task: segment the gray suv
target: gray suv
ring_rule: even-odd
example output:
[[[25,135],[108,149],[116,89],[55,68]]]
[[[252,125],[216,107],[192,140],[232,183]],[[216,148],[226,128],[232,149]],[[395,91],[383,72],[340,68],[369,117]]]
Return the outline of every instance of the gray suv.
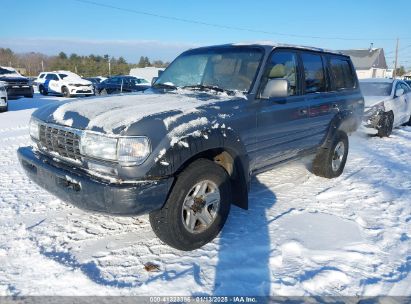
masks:
[[[181,250],[194,250],[215,238],[225,223],[232,203],[247,210],[250,180],[254,174],[268,170],[281,163],[309,154],[315,154],[312,169],[314,174],[327,178],[335,178],[343,172],[348,152],[348,134],[356,130],[362,119],[364,102],[350,57],[320,49],[268,44],[230,44],[189,50],[177,57],[144,94],[127,94],[120,96],[95,98],[48,105],[35,111],[30,122],[30,134],[35,146],[19,148],[18,155],[22,166],[29,177],[39,185],[63,200],[85,209],[114,214],[138,215],[148,213],[153,230],[162,241]]]

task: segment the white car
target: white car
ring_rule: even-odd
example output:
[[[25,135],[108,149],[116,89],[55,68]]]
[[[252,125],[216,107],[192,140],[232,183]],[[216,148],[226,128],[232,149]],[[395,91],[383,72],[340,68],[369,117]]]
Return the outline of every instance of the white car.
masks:
[[[81,95],[94,95],[94,90],[93,86],[91,82],[82,78],[78,75],[74,73],[67,71],[55,71],[51,72],[44,72],[40,73],[38,77],[35,82],[36,82],[39,91],[42,95],[53,94],[61,94],[66,97]]]
[[[6,87],[4,83],[0,81],[0,112],[6,112],[8,109],[8,97]]]
[[[404,124],[411,125],[411,88],[404,81],[396,79],[377,79],[366,79],[360,80],[360,85],[365,101],[365,106],[363,124],[364,130],[369,134],[376,134],[381,137],[388,137],[392,132],[393,128],[400,126]]]

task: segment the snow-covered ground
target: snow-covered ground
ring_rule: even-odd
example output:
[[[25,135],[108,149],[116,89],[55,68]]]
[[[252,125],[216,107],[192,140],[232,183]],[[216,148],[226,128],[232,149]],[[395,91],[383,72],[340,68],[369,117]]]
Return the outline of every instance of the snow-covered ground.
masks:
[[[65,99],[58,97],[41,97],[36,94],[35,98],[10,101],[10,112],[0,114],[0,295],[253,295],[411,295],[411,127],[396,129],[391,137],[387,139],[357,135],[350,137],[351,148],[345,172],[340,178],[329,180],[314,176],[306,169],[309,159],[291,163],[260,175],[253,181],[250,196],[250,210],[246,211],[233,207],[228,221],[221,235],[210,244],[191,252],[180,252],[161,243],[151,230],[147,217],[116,217],[86,213],[55,198],[32,183],[24,174],[18,163],[15,149],[29,144],[28,121],[33,109],[51,102],[60,102]],[[146,263],[158,265],[158,271],[145,271]]]

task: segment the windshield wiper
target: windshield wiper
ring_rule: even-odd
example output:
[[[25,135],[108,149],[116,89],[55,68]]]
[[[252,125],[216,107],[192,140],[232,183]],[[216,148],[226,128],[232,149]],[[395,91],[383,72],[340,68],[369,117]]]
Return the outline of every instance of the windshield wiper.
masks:
[[[152,87],[157,88],[164,88],[173,89],[177,89],[177,86],[171,84],[165,83],[156,83],[152,85]]]
[[[197,84],[198,85],[192,85],[184,86],[183,89],[195,89],[203,91],[207,91],[212,90],[219,92],[225,92],[229,94],[234,94],[234,91],[226,89],[221,88],[217,86]]]

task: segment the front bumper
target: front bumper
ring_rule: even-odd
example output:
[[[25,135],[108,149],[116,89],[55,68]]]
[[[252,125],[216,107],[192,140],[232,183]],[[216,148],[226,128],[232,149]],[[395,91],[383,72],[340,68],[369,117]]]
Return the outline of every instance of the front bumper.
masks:
[[[378,129],[380,126],[383,114],[382,110],[371,114],[367,113],[364,115],[362,124],[360,128],[362,132],[370,135],[374,135],[378,133]]]
[[[92,86],[85,86],[87,87],[81,86],[78,87],[74,86],[69,86],[68,88],[71,96],[72,95],[92,95],[94,94],[94,90]]]
[[[106,182],[69,167],[60,162],[56,162],[48,157],[37,152],[30,147],[22,147],[17,150],[19,160],[29,178],[41,187],[63,200],[83,209],[113,214],[124,215],[136,215],[145,214],[159,209],[164,205],[173,182],[173,178],[167,178],[156,180],[149,180],[123,184],[115,184]]]

